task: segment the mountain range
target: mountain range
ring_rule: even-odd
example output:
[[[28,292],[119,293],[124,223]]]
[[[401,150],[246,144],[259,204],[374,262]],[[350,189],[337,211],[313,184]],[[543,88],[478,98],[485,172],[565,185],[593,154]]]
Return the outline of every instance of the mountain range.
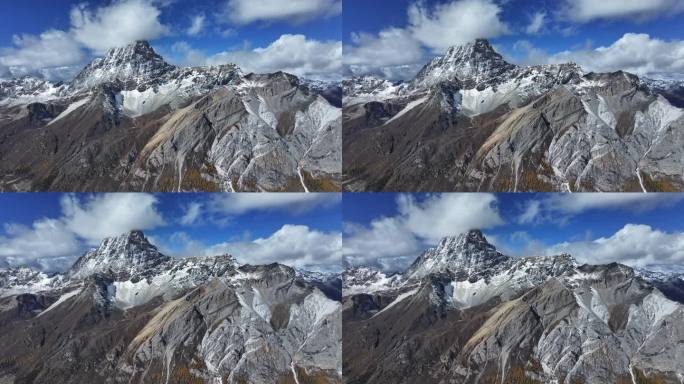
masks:
[[[586,72],[574,63],[524,66],[509,63],[483,38],[464,45],[455,46],[426,64],[412,80],[395,83],[368,75],[350,78],[343,82],[343,180],[344,190],[355,191],[615,191],[684,191],[684,84],[677,81],[643,79],[623,71],[608,73]]]
[[[0,383],[277,383],[341,383],[341,282],[338,275],[300,271],[281,264],[261,265],[239,265],[231,255],[177,259],[164,255],[138,230],[103,240],[100,246],[84,253],[67,272],[51,275],[25,268],[0,270]]]
[[[359,266],[348,268],[343,275],[343,370],[346,383],[621,383],[680,383],[684,378],[684,276],[640,271],[618,263],[599,265],[580,264],[570,255],[514,258],[503,254],[490,244],[478,229],[457,236],[444,238],[436,247],[427,250],[405,271],[389,275],[369,267]]]
[[[341,165],[341,90],[338,84],[305,80],[283,72],[268,74],[246,74],[235,65],[204,67],[179,67],[169,64],[145,41],[137,41],[127,46],[110,50],[104,57],[95,59],[69,83],[55,83],[31,77],[0,81],[0,191],[340,191]]]

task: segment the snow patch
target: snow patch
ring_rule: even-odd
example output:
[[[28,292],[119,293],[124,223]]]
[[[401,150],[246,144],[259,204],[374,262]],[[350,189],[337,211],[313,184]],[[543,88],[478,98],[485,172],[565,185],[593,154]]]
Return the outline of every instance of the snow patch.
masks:
[[[380,311],[376,313],[373,317],[375,317],[396,305],[402,301],[412,296],[418,292],[420,288],[416,288],[414,289],[409,291],[401,294],[393,301],[388,305]]]
[[[53,124],[58,121],[64,118],[79,108],[83,106],[89,102],[90,101],[90,97],[85,97],[85,98],[78,101],[72,103],[61,113],[47,124],[48,126]]]
[[[363,293],[372,293],[384,290],[398,286],[401,282],[401,275],[394,275],[389,277],[384,273],[380,271],[376,271],[369,268],[359,267],[356,271],[357,276],[350,277],[350,276],[345,277],[343,292],[343,296],[353,295]]]
[[[407,104],[405,108],[403,109],[384,124],[385,125],[386,125],[396,120],[411,110],[420,105],[424,103],[428,100],[427,96],[420,98],[411,102]]]
[[[451,297],[455,306],[462,308],[468,308],[485,302],[491,298],[491,291],[488,290],[489,286],[484,279],[482,279],[472,283],[468,281],[452,282],[450,283],[451,291]]]
[[[58,288],[64,283],[64,275],[57,275],[50,277],[46,274],[42,272],[35,272],[28,268],[24,267],[14,270],[0,270],[0,273],[8,274],[5,287],[0,288],[0,298],[12,296],[27,293],[37,293]]]
[[[301,167],[297,167],[297,171],[299,178],[301,184],[305,192],[306,193],[310,193],[309,189],[307,187],[303,176]]]
[[[82,288],[78,288],[62,295],[61,295],[59,299],[39,314],[36,316],[39,317],[59,306],[70,298],[75,296],[79,294],[82,290]]]

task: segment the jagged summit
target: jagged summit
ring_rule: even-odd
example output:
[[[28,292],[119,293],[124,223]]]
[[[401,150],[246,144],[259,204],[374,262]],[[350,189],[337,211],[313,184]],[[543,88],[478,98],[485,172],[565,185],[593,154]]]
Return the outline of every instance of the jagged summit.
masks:
[[[157,266],[171,259],[157,250],[155,246],[148,241],[143,232],[138,230],[134,230],[115,237],[105,238],[98,247],[87,252],[75,262],[70,271],[71,278],[82,278],[95,273],[110,273],[118,277],[129,277]]]
[[[444,81],[458,79],[467,86],[473,86],[498,77],[509,77],[509,73],[519,67],[506,61],[491,45],[486,39],[478,39],[473,42],[461,45],[456,45],[449,48],[443,56],[437,57],[422,68],[416,76],[412,83],[414,87],[424,87],[433,85]]]
[[[144,59],[148,61],[153,61],[164,62],[164,60],[161,56],[157,54],[148,41],[140,40],[129,44],[128,46],[114,48],[109,50],[106,55],[105,60],[119,60],[122,62],[130,61],[138,59]]]
[[[495,250],[494,246],[488,242],[481,230],[477,229],[473,229],[455,236],[448,236],[443,238],[435,248],[439,250],[470,248],[471,249],[480,249]]]
[[[418,258],[405,273],[410,278],[420,278],[431,274],[446,273],[471,276],[473,274],[488,273],[497,267],[510,261],[512,259],[496,250],[495,246],[489,243],[480,230],[471,230],[456,236],[444,237],[436,247],[429,249]]]
[[[176,69],[173,65],[169,64],[159,55],[155,51],[147,41],[136,41],[124,47],[112,48],[104,57],[95,59],[80,72],[73,81],[72,85],[78,88],[95,86],[107,82],[122,82],[125,88],[134,88],[146,82],[155,80]]]
[[[463,60],[469,58],[492,59],[502,59],[502,57],[492,46],[487,39],[476,39],[475,41],[459,45],[455,45],[449,48],[444,56],[450,58]]]

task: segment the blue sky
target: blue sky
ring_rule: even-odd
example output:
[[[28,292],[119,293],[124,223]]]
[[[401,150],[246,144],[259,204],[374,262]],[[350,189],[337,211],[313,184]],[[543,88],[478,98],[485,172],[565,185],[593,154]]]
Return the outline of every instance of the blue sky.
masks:
[[[482,229],[491,242],[503,252],[513,256],[534,256],[570,253],[581,262],[597,264],[613,262],[620,262],[640,268],[684,270],[684,199],[684,194],[507,194],[406,194],[378,193],[374,194],[347,194],[344,198],[343,214],[345,225],[344,241],[345,257],[349,263],[374,265],[390,270],[402,269],[416,258],[426,248],[434,245],[444,236],[456,235],[469,229]]]
[[[683,33],[681,26],[684,21],[684,3],[678,0],[643,1],[639,0],[557,0],[378,0],[374,2],[375,12],[368,12],[366,2],[361,0],[344,0],[343,42],[345,46],[345,61],[357,72],[367,72],[396,77],[409,77],[429,58],[445,50],[445,40],[457,45],[477,37],[488,38],[497,50],[510,60],[520,64],[541,64],[552,62],[576,61],[588,70],[605,71],[621,69],[654,77],[681,77],[684,67],[681,63],[684,53]],[[382,32],[395,29],[407,32],[400,37],[383,39]],[[371,59],[364,47],[383,53],[382,58]],[[366,39],[358,40],[359,34],[366,34]],[[356,56],[366,56],[368,60],[357,59]],[[416,48],[420,48],[422,55],[417,54]]]
[[[329,72],[339,71],[341,63],[341,0],[295,0],[291,3],[273,0],[210,0],[194,1],[172,0],[101,0],[79,1],[57,0],[52,1],[28,0],[19,2],[0,2],[0,75],[9,71],[13,74],[37,73],[52,77],[69,77],[87,62],[110,48],[141,39],[150,40],[154,48],[168,60],[179,65],[208,65],[236,62],[247,71],[270,72],[282,69],[307,77],[330,77]]]
[[[28,265],[51,271],[64,269],[86,250],[100,243],[103,238],[136,229],[142,229],[150,240],[164,252],[173,256],[207,256],[228,253],[235,255],[240,262],[258,264],[277,262],[309,269],[326,270],[339,268],[341,247],[341,198],[339,194],[76,194],[41,193],[37,194],[0,194],[0,224],[0,266],[15,266]]]

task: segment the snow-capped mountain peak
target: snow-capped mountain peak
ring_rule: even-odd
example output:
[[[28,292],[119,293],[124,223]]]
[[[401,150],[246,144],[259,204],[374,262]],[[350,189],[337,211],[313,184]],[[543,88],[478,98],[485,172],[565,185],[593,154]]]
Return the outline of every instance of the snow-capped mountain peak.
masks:
[[[412,83],[413,87],[427,87],[451,79],[458,79],[467,85],[474,86],[492,79],[506,77],[510,77],[509,72],[514,71],[518,66],[508,63],[500,54],[496,52],[486,39],[478,39],[473,42],[449,48],[443,56],[437,57],[421,69]]]
[[[153,81],[176,69],[173,65],[167,63],[161,56],[157,54],[147,41],[137,41],[124,47],[112,48],[104,57],[93,60],[74,80],[72,84],[77,88],[92,87],[102,83],[119,81],[123,83],[125,88],[134,89],[146,82]]]
[[[484,39],[476,39],[475,41],[460,45],[456,45],[449,48],[444,56],[448,61],[463,62],[476,59],[482,61],[486,60],[499,61],[503,61],[502,56],[494,50],[488,40]]]
[[[432,274],[447,273],[470,276],[491,273],[497,267],[510,261],[509,257],[496,250],[496,247],[489,243],[480,230],[471,230],[456,236],[444,237],[436,247],[429,249],[418,258],[406,272],[406,276],[413,279],[420,278]]]
[[[145,271],[171,259],[159,252],[155,246],[151,244],[141,231],[136,230],[114,237],[105,238],[98,247],[87,252],[75,262],[70,271],[71,278],[83,278],[96,273],[111,273],[120,278],[126,278]]]

